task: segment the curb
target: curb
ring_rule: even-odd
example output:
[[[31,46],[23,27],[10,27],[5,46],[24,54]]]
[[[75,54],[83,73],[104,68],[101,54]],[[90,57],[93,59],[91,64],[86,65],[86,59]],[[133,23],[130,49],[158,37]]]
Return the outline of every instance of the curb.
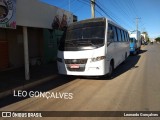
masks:
[[[24,85],[14,88],[11,89],[3,92],[1,93],[0,94],[0,100],[2,98],[10,95],[13,94],[14,89],[15,91],[20,90],[26,90],[38,85],[48,81],[57,77],[59,75],[51,75],[51,76],[44,78],[34,82]]]

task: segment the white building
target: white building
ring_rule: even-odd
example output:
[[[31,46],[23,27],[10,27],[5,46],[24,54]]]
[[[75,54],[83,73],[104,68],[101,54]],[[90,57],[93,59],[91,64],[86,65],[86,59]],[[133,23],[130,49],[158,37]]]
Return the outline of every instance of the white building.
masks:
[[[144,38],[141,38],[146,41],[147,40],[146,36],[147,38],[146,34],[142,34],[140,35]]]
[[[150,42],[155,42],[155,38],[150,38],[150,40],[149,38]]]
[[[73,21],[73,14],[69,12],[51,5],[44,3],[43,3],[38,0],[0,0],[0,59],[0,71],[10,67],[13,68],[20,67],[24,65],[25,65],[26,77],[27,81],[29,78],[29,64],[36,64],[36,60],[40,60],[40,62],[46,63],[55,59],[56,59],[57,46],[57,42],[59,38],[62,33],[61,29],[68,24],[72,23]],[[56,30],[52,30],[53,26],[54,25]]]

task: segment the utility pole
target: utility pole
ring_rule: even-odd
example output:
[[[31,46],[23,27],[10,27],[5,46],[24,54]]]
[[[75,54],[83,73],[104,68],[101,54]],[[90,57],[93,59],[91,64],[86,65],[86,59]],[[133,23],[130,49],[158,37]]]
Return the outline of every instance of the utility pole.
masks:
[[[136,31],[138,31],[138,23],[140,18],[137,17],[136,20]]]
[[[138,27],[138,23],[140,18],[137,17],[136,20],[136,35],[138,42],[140,38],[139,37]]]
[[[95,18],[95,0],[91,0],[91,17],[94,18]]]

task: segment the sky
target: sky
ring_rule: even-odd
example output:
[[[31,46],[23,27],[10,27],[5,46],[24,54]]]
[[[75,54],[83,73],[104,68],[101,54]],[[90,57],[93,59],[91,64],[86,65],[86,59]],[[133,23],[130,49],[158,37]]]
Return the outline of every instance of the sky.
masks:
[[[138,25],[138,30],[140,30],[142,32],[147,32],[150,38],[153,38],[160,37],[160,0],[95,0],[96,4],[102,8],[105,12],[105,13],[96,6],[95,9],[95,16],[98,17],[106,17],[111,19],[129,31],[133,31],[136,30],[136,19],[137,17]],[[78,17],[78,21],[86,19],[91,18],[91,13],[90,0],[40,0],[40,1],[53,5],[65,10],[69,11]]]

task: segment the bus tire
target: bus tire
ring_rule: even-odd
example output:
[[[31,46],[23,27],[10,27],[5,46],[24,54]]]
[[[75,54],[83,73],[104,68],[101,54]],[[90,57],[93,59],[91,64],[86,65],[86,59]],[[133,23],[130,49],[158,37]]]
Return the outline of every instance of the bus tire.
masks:
[[[108,77],[111,77],[113,73],[114,68],[114,64],[112,60],[110,63],[109,70]]]
[[[127,57],[127,53],[126,51],[124,61],[122,63],[123,65],[126,61]]]

